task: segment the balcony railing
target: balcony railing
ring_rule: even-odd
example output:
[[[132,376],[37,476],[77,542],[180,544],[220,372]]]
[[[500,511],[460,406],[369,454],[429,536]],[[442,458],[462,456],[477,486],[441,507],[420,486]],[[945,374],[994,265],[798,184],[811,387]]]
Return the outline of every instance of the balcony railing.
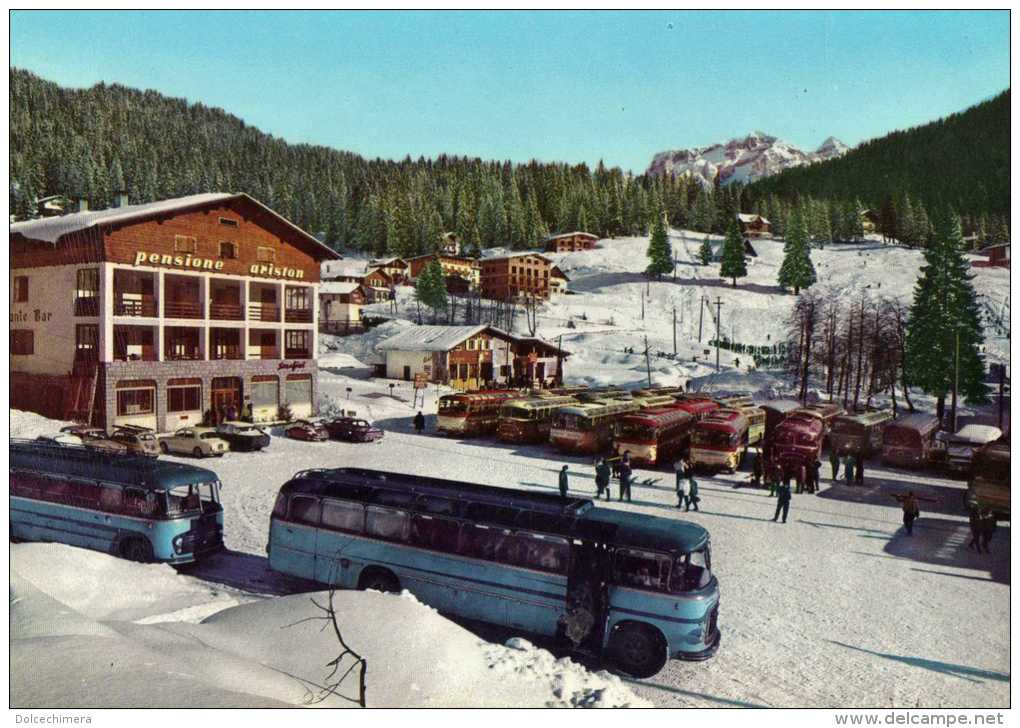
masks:
[[[117,299],[115,296],[114,307],[114,316],[151,317],[157,316],[157,308],[156,301],[154,297],[145,296],[140,299]]]
[[[280,308],[277,304],[249,303],[249,319],[253,321],[272,322],[280,322]]]
[[[239,304],[210,303],[209,308],[209,318],[219,320],[243,320],[243,307]]]
[[[311,323],[313,319],[313,314],[311,308],[299,309],[289,308],[285,310],[285,321],[288,323]]]
[[[98,316],[99,304],[97,297],[81,297],[74,300],[74,316]]]
[[[203,305],[199,302],[177,301],[165,301],[164,306],[163,317],[168,318],[199,319],[203,317]]]
[[[244,358],[242,352],[241,347],[237,345],[232,345],[226,346],[220,345],[218,346],[214,344],[212,348],[211,360],[239,360]]]
[[[309,349],[303,348],[286,348],[284,352],[284,359],[310,359],[311,357]]]
[[[164,353],[164,360],[169,361],[199,361],[203,359],[200,349],[197,347],[189,347],[187,348],[180,348],[174,349],[168,348]]]
[[[249,354],[250,358],[264,360],[269,360],[280,359],[278,347],[255,347],[249,350]]]
[[[129,352],[123,349],[115,349],[114,354],[114,360],[119,361],[157,361],[155,346],[142,346],[140,351],[136,350]]]

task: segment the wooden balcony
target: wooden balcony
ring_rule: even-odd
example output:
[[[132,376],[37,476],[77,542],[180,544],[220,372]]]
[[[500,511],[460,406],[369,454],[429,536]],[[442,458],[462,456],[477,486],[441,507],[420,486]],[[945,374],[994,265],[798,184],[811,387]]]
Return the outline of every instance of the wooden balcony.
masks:
[[[163,314],[164,318],[187,319],[199,319],[203,318],[203,305],[199,302],[177,301],[165,301]]]
[[[121,316],[146,317],[157,317],[157,311],[156,298],[149,296],[145,296],[140,299],[136,298],[128,299],[115,297],[114,302],[114,316]]]
[[[312,359],[311,354],[309,349],[303,348],[286,348],[284,352],[284,359]]]
[[[243,307],[239,304],[210,303],[209,308],[209,315],[210,319],[221,320],[234,320],[239,321],[244,319],[244,312]]]
[[[240,360],[244,358],[242,348],[238,345],[213,345],[210,360]]]
[[[87,316],[91,317],[98,316],[99,306],[99,302],[97,297],[85,297],[81,298],[76,298],[74,302],[74,316]]]
[[[250,358],[260,360],[274,360],[280,358],[280,350],[276,347],[253,347],[250,351]]]
[[[196,347],[176,347],[168,348],[164,353],[164,361],[201,361],[203,358],[200,349]]]
[[[265,322],[280,322],[280,307],[275,304],[266,304],[253,302],[248,305],[249,320]]]
[[[285,310],[285,322],[290,323],[312,323],[313,319],[313,314],[312,309],[308,308],[302,309],[295,309],[289,308]]]

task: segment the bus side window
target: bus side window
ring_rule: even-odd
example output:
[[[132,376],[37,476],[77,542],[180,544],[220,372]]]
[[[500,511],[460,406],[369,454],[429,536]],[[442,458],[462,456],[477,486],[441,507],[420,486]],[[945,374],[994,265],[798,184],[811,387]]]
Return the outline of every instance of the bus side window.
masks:
[[[620,584],[643,589],[667,590],[671,564],[671,559],[665,555],[629,549],[617,549],[614,560],[614,581]]]
[[[146,512],[146,491],[136,488],[125,488],[123,492],[124,494],[124,509],[129,512],[138,514]]]
[[[319,521],[319,501],[315,498],[298,496],[291,499],[290,506],[290,520],[295,522],[313,526],[317,526]]]
[[[556,573],[562,573],[566,571],[569,555],[569,547],[566,541],[562,539],[521,532],[516,533],[521,547],[520,559],[521,565],[534,569]]]
[[[457,521],[450,519],[421,514],[414,514],[411,519],[411,542],[417,545],[450,553],[456,553],[458,544],[460,525]]]
[[[365,530],[367,534],[388,540],[401,541],[405,539],[408,521],[407,511],[375,506],[368,506],[366,510],[366,519]]]
[[[517,540],[510,530],[477,524],[464,524],[461,529],[461,540],[459,552],[466,556],[515,565],[519,563],[518,555]]]
[[[272,513],[272,517],[281,518],[285,518],[287,510],[287,496],[281,493],[277,497]]]
[[[106,486],[102,486],[100,494],[100,508],[105,511],[110,512],[120,512],[123,507],[123,493],[120,487]]]
[[[322,517],[322,526],[334,530],[355,533],[361,533],[364,526],[364,507],[359,503],[325,500],[323,504]]]

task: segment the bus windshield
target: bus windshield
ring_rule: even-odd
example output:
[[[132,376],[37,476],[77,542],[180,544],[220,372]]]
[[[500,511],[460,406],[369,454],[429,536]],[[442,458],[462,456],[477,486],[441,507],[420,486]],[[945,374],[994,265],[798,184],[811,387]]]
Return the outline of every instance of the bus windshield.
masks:
[[[171,488],[166,492],[167,504],[167,514],[171,516],[195,513],[199,514],[213,509],[218,502],[218,483],[214,482],[205,483],[181,485]]]
[[[675,559],[671,582],[671,591],[680,592],[697,590],[706,587],[712,578],[710,567],[710,550],[707,546],[703,549],[679,556]]]
[[[654,441],[657,433],[657,427],[642,423],[622,421],[618,426],[618,436],[631,439],[645,441]]]
[[[697,429],[693,434],[693,443],[696,445],[719,448],[727,448],[736,444],[738,436],[734,433],[730,433],[714,430]]]
[[[439,403],[439,410],[441,414],[448,415],[453,415],[466,414],[469,408],[467,402],[461,399],[449,400],[442,399]]]
[[[501,408],[500,415],[502,417],[517,419],[534,419],[537,410],[516,406],[505,406]]]

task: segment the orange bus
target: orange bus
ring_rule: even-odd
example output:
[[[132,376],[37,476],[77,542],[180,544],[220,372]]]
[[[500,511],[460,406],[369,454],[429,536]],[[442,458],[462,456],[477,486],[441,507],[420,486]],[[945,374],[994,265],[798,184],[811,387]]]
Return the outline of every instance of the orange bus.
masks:
[[[438,405],[437,430],[450,435],[469,436],[494,433],[497,427],[499,410],[502,404],[511,398],[520,396],[519,392],[512,390],[482,390],[451,394],[440,397]]]
[[[617,423],[613,448],[617,456],[629,451],[632,463],[644,463],[650,465],[656,465],[660,463],[671,463],[678,457],[688,451],[694,417],[688,412],[671,407],[647,409],[622,416]]]
[[[500,440],[513,443],[536,443],[548,441],[553,418],[556,412],[563,407],[578,404],[578,400],[571,396],[546,396],[542,395],[520,399],[509,399],[500,406],[497,430],[497,435]]]
[[[608,449],[612,443],[616,423],[623,415],[639,410],[639,406],[635,401],[619,400],[600,400],[561,408],[554,414],[549,440],[558,449],[592,454],[602,452]]]
[[[695,467],[710,469],[725,469],[732,473],[738,468],[747,446],[749,424],[743,413],[735,409],[723,408],[712,412],[695,424],[691,438],[690,453],[691,460]]]

